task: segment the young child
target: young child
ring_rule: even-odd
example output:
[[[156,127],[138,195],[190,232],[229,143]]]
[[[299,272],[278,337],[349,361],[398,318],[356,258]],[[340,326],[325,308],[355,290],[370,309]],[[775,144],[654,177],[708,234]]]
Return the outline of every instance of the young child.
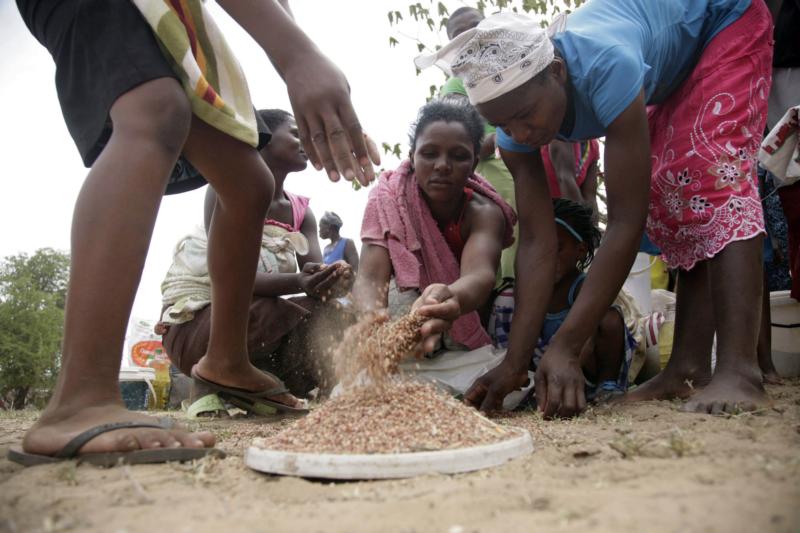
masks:
[[[126,410],[120,398],[118,376],[125,330],[162,196],[172,191],[168,179],[181,153],[212,184],[220,198],[210,227],[208,260],[214,306],[208,350],[196,367],[207,380],[252,392],[274,391],[279,384],[250,364],[246,346],[248,313],[264,216],[274,191],[273,177],[256,150],[259,139],[246,82],[220,31],[200,0],[177,3],[151,0],[17,0],[25,24],[56,61],[56,85],[65,120],[89,172],[76,204],[72,227],[71,266],[60,375],[50,403],[23,440],[22,448],[11,448],[9,458],[28,465],[72,458],[110,462],[154,462],[194,459],[214,445],[213,435],[165,428],[155,419]],[[286,83],[307,153],[317,168],[325,167],[332,180],[357,178],[366,184],[372,177],[366,146],[350,100],[347,80],[298,27],[285,6],[288,2],[219,0],[219,4],[260,44]]]
[[[593,222],[593,212],[591,208],[567,199],[555,199],[553,203],[558,247],[556,266],[556,279],[532,362],[532,368],[534,372],[552,339],[566,318],[581,290],[589,266],[600,243],[601,234]],[[606,311],[593,335],[586,343],[580,353],[580,364],[587,383],[587,399],[603,400],[613,396],[623,394],[627,388],[629,366],[636,342],[626,327],[621,309],[613,305]]]

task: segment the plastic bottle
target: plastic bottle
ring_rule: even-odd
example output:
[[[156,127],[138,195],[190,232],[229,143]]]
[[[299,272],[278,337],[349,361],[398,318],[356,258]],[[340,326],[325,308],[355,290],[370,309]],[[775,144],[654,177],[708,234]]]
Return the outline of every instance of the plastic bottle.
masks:
[[[662,370],[665,368],[672,352],[674,332],[676,302],[668,302],[666,306],[664,323],[660,327],[658,335],[658,346],[660,366]]]
[[[167,402],[169,397],[171,382],[169,372],[170,363],[168,359],[155,358],[149,365],[155,370],[155,378],[153,382],[153,388],[155,395],[148,403],[149,410],[165,410],[167,406]]]

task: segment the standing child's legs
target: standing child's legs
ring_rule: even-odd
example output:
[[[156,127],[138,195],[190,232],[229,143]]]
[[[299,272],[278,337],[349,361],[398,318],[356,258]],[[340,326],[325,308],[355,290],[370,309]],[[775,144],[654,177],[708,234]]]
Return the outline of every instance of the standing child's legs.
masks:
[[[257,392],[276,387],[278,383],[252,365],[247,349],[247,326],[264,220],[274,189],[274,183],[271,173],[256,149],[223,133],[195,117],[183,154],[213,186],[218,197],[209,231],[208,264],[212,294],[210,339],[207,354],[197,363],[197,372],[201,377],[216,383]],[[297,405],[297,399],[290,394],[283,394],[272,399],[291,406]]]
[[[758,362],[761,372],[764,384],[782,384],[783,382],[776,369],[771,356],[771,318],[770,295],[767,275],[765,271],[763,281],[762,311],[760,329],[758,339]]]
[[[709,261],[700,261],[689,271],[681,270],[678,277],[676,315],[672,351],[666,367],[661,372],[626,395],[626,401],[636,401],[662,399],[687,398],[692,394],[694,388],[705,386],[711,379],[711,370],[710,359],[714,333],[714,315],[709,286]]]
[[[730,243],[709,262],[711,295],[710,305],[714,308],[714,321],[717,333],[717,362],[713,377],[708,386],[694,394],[684,407],[685,410],[710,413],[733,412],[741,409],[752,410],[767,401],[757,360],[758,333],[761,322],[761,308],[763,269],[762,255],[763,235],[751,239]]]
[[[128,421],[154,422],[152,418],[126,410],[121,401],[118,379],[125,329],[145,260],[159,205],[169,176],[188,133],[191,114],[186,96],[175,79],[161,78],[142,84],[119,97],[109,111],[114,127],[110,139],[91,169],[77,201],[73,218],[71,275],[67,298],[61,372],[52,398],[39,420],[25,436],[23,446],[26,452],[52,455],[78,434],[100,424]],[[189,434],[183,431],[140,428],[116,430],[94,438],[81,449],[82,453],[179,446],[200,447],[213,445],[213,436],[208,433]]]

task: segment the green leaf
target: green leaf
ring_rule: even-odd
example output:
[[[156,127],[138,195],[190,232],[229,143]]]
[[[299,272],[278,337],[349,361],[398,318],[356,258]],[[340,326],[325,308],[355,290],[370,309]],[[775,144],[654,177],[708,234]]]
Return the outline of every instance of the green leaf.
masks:
[[[398,40],[391,36],[389,38],[389,45],[390,47],[394,47],[398,44],[399,44]]]

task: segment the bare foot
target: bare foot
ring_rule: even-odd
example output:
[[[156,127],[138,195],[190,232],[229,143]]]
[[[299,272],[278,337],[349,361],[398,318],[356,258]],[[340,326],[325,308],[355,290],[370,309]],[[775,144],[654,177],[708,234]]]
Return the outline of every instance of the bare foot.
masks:
[[[208,356],[203,356],[195,366],[195,371],[203,378],[217,384],[253,392],[258,392],[281,386],[276,380],[258,369],[248,361],[244,365],[236,366],[229,366],[219,365],[211,361]],[[303,402],[290,393],[285,393],[268,398],[290,407],[303,407]]]
[[[649,380],[624,395],[620,401],[625,402],[632,402],[654,400],[686,399],[693,395],[696,389],[703,387],[711,381],[710,371],[703,371],[697,370],[693,371],[672,369],[668,366],[664,370]]]
[[[727,413],[734,414],[745,411],[753,411],[769,403],[769,399],[763,387],[760,374],[749,376],[732,372],[716,373],[711,382],[702,390],[693,395],[682,408],[683,411],[690,412],[717,414]]]
[[[27,432],[23,441],[23,448],[25,452],[51,456],[57,453],[72,439],[81,433],[99,425],[118,422],[159,423],[155,418],[128,410],[120,403],[111,402],[79,408],[56,407],[45,411],[40,418]],[[209,432],[190,433],[177,426],[169,429],[147,428],[129,428],[116,430],[104,433],[91,440],[80,449],[80,453],[124,452],[142,449],[183,447],[192,448],[214,447],[215,437]]]

